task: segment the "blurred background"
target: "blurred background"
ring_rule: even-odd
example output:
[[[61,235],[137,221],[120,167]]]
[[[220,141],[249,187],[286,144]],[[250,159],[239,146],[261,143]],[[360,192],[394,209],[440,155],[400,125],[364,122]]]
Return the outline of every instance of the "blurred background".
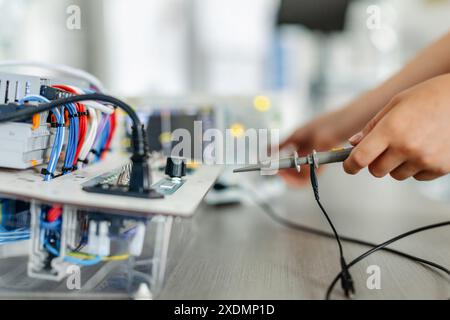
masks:
[[[26,59],[65,64],[87,70],[100,78],[112,93],[125,97],[153,96],[158,97],[250,97],[266,95],[274,100],[269,102],[278,109],[273,115],[284,136],[299,123],[326,109],[337,107],[363,90],[379,82],[397,69],[417,51],[450,29],[450,0],[353,0],[314,0],[227,0],[151,0],[18,0],[12,1],[0,0],[0,59]],[[73,23],[74,14],[78,14],[80,24]]]
[[[224,110],[222,124],[241,134],[245,128],[280,128],[281,139],[297,126],[324,110],[338,108],[361,92],[380,82],[401,67],[403,63],[418,51],[450,29],[450,0],[226,0],[38,0],[0,0],[0,59],[23,59],[62,64],[84,69],[100,78],[112,94],[136,101],[135,105],[148,105],[152,108],[220,105]]]

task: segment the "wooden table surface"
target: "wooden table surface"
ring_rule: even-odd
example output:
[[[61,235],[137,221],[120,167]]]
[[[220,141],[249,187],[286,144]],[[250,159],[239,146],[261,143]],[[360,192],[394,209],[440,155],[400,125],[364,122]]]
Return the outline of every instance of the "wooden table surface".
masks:
[[[275,222],[254,204],[248,202],[243,205],[215,208],[203,204],[193,219],[175,221],[169,255],[169,260],[165,285],[159,296],[160,299],[323,299],[327,287],[338,272],[338,249],[335,240],[290,229]],[[356,176],[347,176],[338,165],[332,165],[319,179],[321,198],[341,234],[379,243],[398,234],[423,225],[450,220],[450,204],[440,201],[433,200],[418,191],[417,182],[398,182],[389,178],[379,179],[373,178],[366,172]],[[355,282],[357,299],[448,299],[450,295],[450,278],[421,265],[385,252],[378,252],[355,266],[351,271]],[[307,188],[288,191],[274,199],[268,198],[278,214],[297,222],[329,231],[329,227],[314,200],[311,190]],[[407,238],[391,246],[418,256],[450,267],[450,227],[444,227]],[[369,265],[379,265],[381,273],[381,289],[368,289],[366,283],[368,276],[366,269]],[[344,243],[345,254],[348,261],[365,251],[367,247]],[[343,297],[338,283],[332,297],[339,300]]]

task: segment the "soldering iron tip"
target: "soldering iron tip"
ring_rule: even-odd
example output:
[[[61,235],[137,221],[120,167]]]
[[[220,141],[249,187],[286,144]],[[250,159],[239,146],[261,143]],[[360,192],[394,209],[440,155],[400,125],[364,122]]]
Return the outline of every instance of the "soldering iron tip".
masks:
[[[258,165],[253,165],[251,166],[244,167],[240,168],[237,168],[233,170],[233,173],[247,172],[252,171],[260,171],[261,167]]]

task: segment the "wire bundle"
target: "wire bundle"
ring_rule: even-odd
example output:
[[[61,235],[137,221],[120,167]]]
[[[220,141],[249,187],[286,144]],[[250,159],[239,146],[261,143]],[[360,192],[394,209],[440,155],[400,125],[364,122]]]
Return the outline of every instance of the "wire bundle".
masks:
[[[81,150],[85,140],[87,132],[87,118],[88,114],[87,110],[84,105],[85,104],[79,103],[75,103],[77,111],[77,115],[79,123],[78,142],[77,146],[72,163],[73,170],[77,168],[77,164]],[[67,92],[77,94],[79,93],[79,89],[70,86],[64,85],[53,85],[53,87]]]
[[[54,257],[59,257],[61,250],[60,243],[62,220],[62,208],[58,206],[54,206],[50,208],[42,210],[40,216],[40,240],[46,250]],[[63,261],[84,266],[89,266],[97,264],[103,261],[119,261],[128,259],[130,255],[126,254],[107,256],[102,256],[74,251],[67,251]]]
[[[53,178],[60,155],[63,147],[65,135],[65,130],[64,107],[56,107],[51,109],[52,114],[55,118],[55,122],[50,124],[56,128],[55,140],[51,152],[47,168],[43,170],[44,176],[44,181],[49,181]],[[42,96],[36,95],[28,95],[23,98],[18,102],[21,104],[28,102],[42,102],[47,103],[50,101],[48,99]]]
[[[68,142],[66,148],[66,152],[64,161],[64,165],[62,169],[62,173],[65,174],[71,172],[73,168],[73,164],[75,157],[76,151],[78,147],[79,127],[78,112],[76,107],[74,103],[70,103],[66,105],[66,109],[69,114],[69,133]]]
[[[90,152],[95,154],[94,160],[97,161],[104,157],[106,150],[108,150],[115,132],[116,120],[114,109],[95,101],[86,101],[83,103],[77,101],[68,103],[51,109],[51,126],[56,128],[55,140],[52,148],[47,167],[41,171],[44,175],[44,181],[48,181],[55,177],[56,167],[62,152],[65,140],[65,127],[68,126],[68,136],[62,170],[62,174],[66,174],[77,169],[78,161],[83,165],[89,162],[88,156]],[[54,85],[53,88],[77,95],[83,94],[91,91],[64,85]],[[20,104],[31,102],[49,103],[50,101],[45,97],[37,95],[28,95],[19,101]],[[97,109],[102,112],[100,125],[99,125]]]
[[[13,230],[9,230],[1,226],[0,227],[0,244],[3,244],[18,241],[25,240],[29,239],[30,235],[30,230],[27,228],[18,228]]]

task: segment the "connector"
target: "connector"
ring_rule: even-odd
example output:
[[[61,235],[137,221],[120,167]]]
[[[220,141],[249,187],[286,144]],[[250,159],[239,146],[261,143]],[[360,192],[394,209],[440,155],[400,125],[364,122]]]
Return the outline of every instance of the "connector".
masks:
[[[83,187],[83,191],[98,193],[123,196],[145,198],[162,198],[165,196],[151,188],[152,184],[151,169],[148,163],[148,149],[145,131],[144,127],[142,126],[138,128],[134,126],[132,128],[132,143],[131,170],[128,186],[122,186],[106,184],[99,184],[92,186],[87,186]]]
[[[103,222],[99,222],[98,239],[97,237],[98,243],[98,247],[97,254],[101,256],[108,256],[110,253],[110,245],[109,230],[109,226],[107,221],[101,221]]]
[[[133,256],[140,256],[142,252],[145,236],[145,232],[146,228],[144,223],[143,222],[139,222],[136,227],[136,232],[133,238],[129,244],[129,254]]]
[[[342,256],[340,260],[342,272],[341,273],[341,286],[343,290],[345,295],[347,298],[351,298],[354,296],[355,292],[353,280],[350,273],[346,262],[344,258]]]
[[[51,101],[70,97],[76,95],[60,89],[56,88],[50,86],[42,85],[40,89],[40,95],[46,98]]]

